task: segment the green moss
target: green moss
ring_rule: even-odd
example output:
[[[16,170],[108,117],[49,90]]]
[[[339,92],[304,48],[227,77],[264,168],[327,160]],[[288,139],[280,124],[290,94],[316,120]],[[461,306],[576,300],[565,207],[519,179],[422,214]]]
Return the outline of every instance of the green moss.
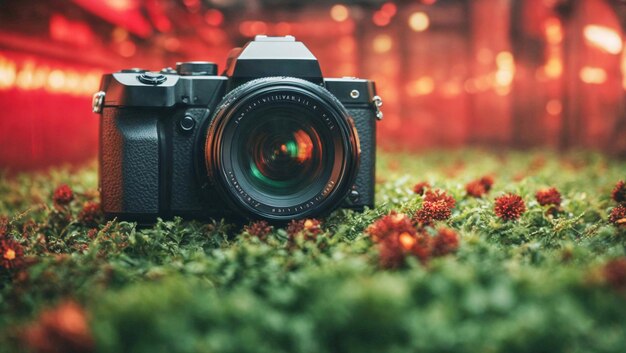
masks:
[[[626,346],[626,292],[607,284],[600,269],[607,261],[625,255],[626,232],[609,224],[606,219],[614,206],[609,194],[616,181],[625,178],[626,164],[588,152],[561,156],[542,151],[498,154],[473,150],[462,150],[422,154],[381,154],[378,162],[377,208],[360,213],[339,209],[323,221],[323,233],[314,241],[287,242],[285,229],[274,229],[265,242],[219,220],[209,224],[179,220],[160,221],[152,227],[139,229],[132,222],[101,223],[94,232],[78,218],[83,203],[93,198],[97,180],[94,164],[78,170],[64,168],[45,173],[0,178],[0,213],[11,220],[10,235],[24,246],[28,264],[22,270],[0,270],[0,350],[24,351],[19,329],[37,318],[40,311],[70,297],[85,307],[98,352],[595,352],[621,352]],[[403,269],[385,270],[378,265],[378,249],[363,232],[374,220],[393,209],[411,214],[421,206],[421,198],[410,191],[419,180],[452,193],[458,203],[446,225],[462,235],[458,253],[433,260],[425,266],[412,257]],[[504,222],[493,213],[493,199],[507,191],[522,195],[528,209],[518,221]],[[534,192],[545,186],[555,186],[563,195],[562,211],[553,218],[534,199]],[[482,199],[466,198],[464,184],[487,173],[495,176],[494,188]],[[63,182],[71,186],[77,196],[66,210],[55,209],[51,202],[53,190]]]

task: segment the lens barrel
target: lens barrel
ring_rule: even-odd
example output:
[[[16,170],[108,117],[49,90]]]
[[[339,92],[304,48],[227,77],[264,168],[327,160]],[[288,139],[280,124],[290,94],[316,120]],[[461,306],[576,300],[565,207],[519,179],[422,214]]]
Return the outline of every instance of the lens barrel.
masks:
[[[204,148],[207,172],[217,191],[231,206],[249,218],[261,218],[278,221],[315,216],[333,211],[346,196],[354,183],[359,161],[359,147],[356,132],[344,107],[327,91],[322,87],[301,79],[278,77],[271,77],[251,81],[230,92],[219,106],[209,126]]]

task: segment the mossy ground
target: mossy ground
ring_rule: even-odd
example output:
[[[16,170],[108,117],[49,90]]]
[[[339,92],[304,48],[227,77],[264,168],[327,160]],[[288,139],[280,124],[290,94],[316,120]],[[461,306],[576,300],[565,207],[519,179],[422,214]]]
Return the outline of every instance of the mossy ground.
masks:
[[[24,249],[21,267],[9,270],[0,268],[0,351],[45,350],[45,342],[62,346],[59,351],[94,348],[101,352],[571,352],[623,352],[626,346],[626,288],[607,280],[606,263],[625,256],[626,231],[606,221],[615,203],[610,196],[614,184],[626,177],[626,164],[592,153],[560,155],[545,151],[497,153],[473,150],[422,153],[380,153],[377,171],[377,208],[361,213],[341,210],[322,220],[322,232],[314,239],[299,237],[292,240],[285,229],[274,229],[264,241],[235,226],[218,220],[209,224],[176,219],[140,229],[128,222],[104,222],[81,215],[84,202],[97,201],[95,164],[78,169],[62,168],[45,173],[5,176],[0,179],[0,214],[10,218],[8,236],[18,241]],[[378,248],[363,230],[391,210],[413,214],[422,204],[422,198],[412,192],[412,185],[422,180],[453,195],[457,203],[445,225],[461,235],[458,252],[423,262],[410,256],[402,268],[386,269],[380,266]],[[74,334],[63,331],[63,316],[46,320],[41,313],[68,302],[77,303],[89,327]],[[527,209],[519,220],[504,222],[493,211],[494,198],[508,192],[522,195]],[[563,196],[561,211],[554,216],[534,200],[535,191],[548,186],[556,187]],[[464,185],[487,174],[495,176],[494,188],[483,198],[466,197]],[[51,198],[55,188],[65,182],[76,194],[70,205],[55,209]],[[31,333],[44,325],[38,336]]]

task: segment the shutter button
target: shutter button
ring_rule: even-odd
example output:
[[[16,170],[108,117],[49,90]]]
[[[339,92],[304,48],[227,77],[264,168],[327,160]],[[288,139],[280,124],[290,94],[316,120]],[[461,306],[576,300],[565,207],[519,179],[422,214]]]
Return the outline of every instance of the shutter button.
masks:
[[[150,72],[146,72],[142,74],[137,76],[138,80],[144,84],[157,85],[161,84],[167,80],[166,76],[160,73]]]

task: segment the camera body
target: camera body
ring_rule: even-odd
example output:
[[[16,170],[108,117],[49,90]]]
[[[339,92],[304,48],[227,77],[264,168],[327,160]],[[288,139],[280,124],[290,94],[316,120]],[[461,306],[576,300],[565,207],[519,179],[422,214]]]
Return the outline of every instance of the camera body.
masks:
[[[232,49],[224,75],[217,76],[217,65],[209,62],[178,62],[176,70],[168,68],[156,73],[136,68],[103,75],[100,91],[94,95],[93,110],[100,115],[99,183],[102,209],[108,217],[138,221],[149,221],[176,216],[204,219],[219,216],[240,216],[278,221],[321,215],[340,207],[360,210],[374,205],[376,120],[383,117],[378,107],[382,104],[372,81],[353,78],[323,78],[317,60],[305,46],[290,36],[282,37],[258,36],[243,48]],[[273,143],[281,139],[287,143]]]

